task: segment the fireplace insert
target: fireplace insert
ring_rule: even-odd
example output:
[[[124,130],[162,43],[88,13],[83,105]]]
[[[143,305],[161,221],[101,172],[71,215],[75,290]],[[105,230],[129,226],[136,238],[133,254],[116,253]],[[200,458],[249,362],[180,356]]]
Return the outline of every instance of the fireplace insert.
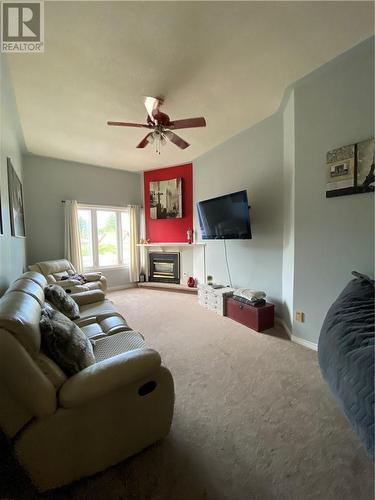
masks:
[[[149,280],[151,282],[158,282],[171,283],[180,284],[180,254],[178,253],[167,252],[159,253],[155,252],[151,252],[149,255],[149,267],[150,271]]]

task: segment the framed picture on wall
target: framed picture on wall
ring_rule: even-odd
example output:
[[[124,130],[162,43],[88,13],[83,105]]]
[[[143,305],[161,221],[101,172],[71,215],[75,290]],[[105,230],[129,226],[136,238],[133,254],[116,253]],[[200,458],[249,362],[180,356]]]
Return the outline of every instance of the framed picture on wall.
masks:
[[[0,234],[3,234],[3,227],[2,210],[2,206],[1,189],[1,178],[0,180]]]
[[[11,236],[21,237],[25,237],[24,205],[23,198],[22,185],[13,166],[10,158],[7,158],[8,187],[9,193],[9,204],[11,232]]]
[[[346,195],[373,192],[375,183],[374,168],[375,142],[373,138],[361,142],[345,146],[332,150],[327,153],[326,168],[327,176],[326,197],[334,197]]]
[[[150,219],[163,219],[182,218],[182,177],[172,179],[157,181],[150,181]]]

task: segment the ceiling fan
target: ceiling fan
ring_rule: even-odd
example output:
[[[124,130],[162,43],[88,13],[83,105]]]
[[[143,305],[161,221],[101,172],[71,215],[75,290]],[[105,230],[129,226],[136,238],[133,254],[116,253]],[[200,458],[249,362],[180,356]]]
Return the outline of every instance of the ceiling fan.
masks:
[[[156,152],[160,154],[160,146],[166,144],[167,139],[181,149],[186,149],[190,144],[173,132],[173,130],[189,128],[206,127],[206,121],[204,117],[191,118],[171,121],[168,115],[160,111],[160,107],[164,102],[161,98],[145,97],[144,102],[147,112],[147,123],[143,124],[123,122],[109,121],[106,123],[111,126],[119,126],[152,129],[141,141],[136,148],[144,148],[149,144],[156,143]]]

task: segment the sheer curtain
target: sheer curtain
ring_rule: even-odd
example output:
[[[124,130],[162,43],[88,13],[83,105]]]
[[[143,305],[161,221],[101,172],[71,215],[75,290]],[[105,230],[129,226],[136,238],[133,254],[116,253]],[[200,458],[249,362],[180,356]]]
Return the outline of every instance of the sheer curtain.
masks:
[[[78,273],[82,273],[83,271],[82,255],[81,251],[78,218],[78,205],[76,200],[66,200],[65,203],[65,258],[72,263]]]
[[[130,282],[137,282],[139,279],[139,247],[136,246],[139,241],[139,206],[129,206],[130,232],[130,257],[129,276]]]

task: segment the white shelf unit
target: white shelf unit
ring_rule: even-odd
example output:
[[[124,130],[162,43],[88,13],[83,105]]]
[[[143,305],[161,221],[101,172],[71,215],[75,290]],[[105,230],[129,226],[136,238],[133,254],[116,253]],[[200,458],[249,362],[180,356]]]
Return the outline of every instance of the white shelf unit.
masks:
[[[142,247],[189,247],[200,246],[204,246],[207,244],[203,243],[193,243],[175,242],[177,243],[169,242],[162,242],[158,243],[151,243],[137,244],[137,246]]]
[[[200,305],[207,309],[215,312],[219,315],[224,316],[226,312],[225,309],[225,303],[226,297],[234,295],[233,294],[234,289],[229,287],[215,288],[209,285],[203,284],[198,285],[198,300]]]

